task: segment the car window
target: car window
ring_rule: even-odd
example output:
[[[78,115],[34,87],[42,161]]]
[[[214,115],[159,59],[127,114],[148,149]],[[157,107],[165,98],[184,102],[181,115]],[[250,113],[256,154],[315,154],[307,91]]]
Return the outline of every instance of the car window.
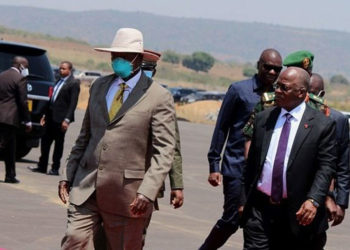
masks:
[[[10,51],[0,51],[0,72],[6,70],[12,66],[12,61],[15,56],[22,56],[26,57],[29,63],[29,71],[30,75],[36,76],[38,78],[42,80],[51,81],[53,81],[53,76],[49,62],[45,54],[46,53],[36,54],[29,54],[24,52],[26,51],[22,51],[18,50],[18,53]]]

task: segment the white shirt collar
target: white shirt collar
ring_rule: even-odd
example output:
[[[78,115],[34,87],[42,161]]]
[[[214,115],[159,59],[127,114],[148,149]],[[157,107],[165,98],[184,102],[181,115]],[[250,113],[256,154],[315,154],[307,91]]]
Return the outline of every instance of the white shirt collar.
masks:
[[[125,82],[128,88],[133,89],[135,87],[141,76],[141,71],[143,70],[139,70],[139,72],[134,76],[127,81]],[[117,79],[117,83],[118,87],[121,83],[124,83],[124,80],[120,77],[118,77]]]
[[[300,120],[301,120],[303,115],[306,108],[306,105],[304,101],[303,102],[293,109],[294,110],[288,111],[283,108],[281,108],[281,110],[280,117],[286,114],[287,113],[291,114],[293,118],[294,118],[299,121]]]

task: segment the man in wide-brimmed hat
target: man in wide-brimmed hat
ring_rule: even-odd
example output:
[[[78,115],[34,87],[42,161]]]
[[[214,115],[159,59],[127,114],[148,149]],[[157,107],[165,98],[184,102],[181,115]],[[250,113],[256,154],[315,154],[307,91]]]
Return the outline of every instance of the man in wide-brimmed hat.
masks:
[[[135,29],[123,28],[118,30],[110,48],[97,48],[96,51],[110,52],[114,74],[99,78],[92,86],[90,92],[90,97],[80,134],[72,150],[59,187],[59,196],[65,204],[69,197],[68,220],[66,234],[62,242],[62,249],[93,249],[93,239],[102,221],[110,249],[141,249],[143,228],[146,220],[152,212],[153,204],[173,161],[175,142],[175,115],[173,99],[169,92],[146,76],[141,69],[141,65],[144,53],[142,33]]]

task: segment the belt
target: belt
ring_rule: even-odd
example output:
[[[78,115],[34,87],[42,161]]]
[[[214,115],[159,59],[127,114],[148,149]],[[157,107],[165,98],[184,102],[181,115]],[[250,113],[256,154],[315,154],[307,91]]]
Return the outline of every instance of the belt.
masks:
[[[287,204],[287,199],[281,199],[281,201],[277,202],[273,201],[270,196],[258,190],[256,190],[255,193],[255,200],[257,203],[258,204],[267,204],[273,206],[283,206]]]

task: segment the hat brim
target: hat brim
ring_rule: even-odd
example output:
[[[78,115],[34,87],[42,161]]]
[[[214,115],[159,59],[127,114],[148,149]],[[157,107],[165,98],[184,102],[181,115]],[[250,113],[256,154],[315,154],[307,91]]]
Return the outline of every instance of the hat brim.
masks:
[[[94,50],[101,52],[114,52],[119,53],[117,52],[122,53],[139,53],[143,54],[145,52],[143,51],[127,48],[118,47],[114,47],[112,48],[94,48]]]
[[[161,56],[161,54],[157,52],[151,50],[145,49],[144,48],[143,59],[144,61],[155,62],[157,62]]]

